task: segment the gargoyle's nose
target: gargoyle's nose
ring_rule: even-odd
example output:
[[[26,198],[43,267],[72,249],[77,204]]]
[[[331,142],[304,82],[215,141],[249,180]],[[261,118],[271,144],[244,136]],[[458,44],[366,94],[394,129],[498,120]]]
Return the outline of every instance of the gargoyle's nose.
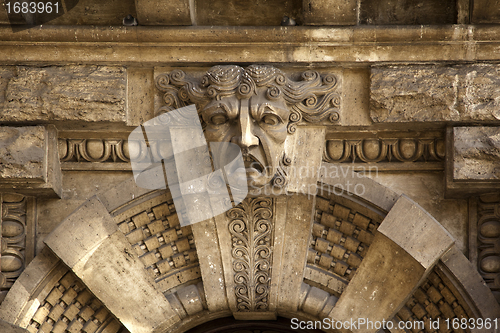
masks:
[[[254,125],[252,119],[251,119],[248,111],[248,107],[243,107],[242,105],[240,112],[239,118],[240,132],[240,136],[235,136],[231,141],[237,144],[243,148],[249,148],[253,146],[257,146],[259,143],[258,137],[254,135],[253,129]]]

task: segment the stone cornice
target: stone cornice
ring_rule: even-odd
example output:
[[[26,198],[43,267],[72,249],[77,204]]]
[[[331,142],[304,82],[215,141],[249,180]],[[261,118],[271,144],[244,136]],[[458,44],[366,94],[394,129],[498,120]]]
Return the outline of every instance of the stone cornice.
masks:
[[[0,63],[5,64],[31,64],[36,63],[53,64],[73,62],[95,64],[132,64],[144,66],[169,63],[173,64],[256,63],[263,62],[267,63],[326,64],[337,63],[358,64],[409,62],[440,62],[496,61],[500,60],[500,26],[444,25],[440,26],[382,26],[332,27],[151,27],[44,26],[13,33],[8,26],[0,27]]]

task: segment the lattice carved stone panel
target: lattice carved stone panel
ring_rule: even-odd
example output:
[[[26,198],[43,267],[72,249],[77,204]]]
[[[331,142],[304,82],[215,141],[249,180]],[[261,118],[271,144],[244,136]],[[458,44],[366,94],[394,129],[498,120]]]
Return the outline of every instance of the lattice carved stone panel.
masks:
[[[232,268],[234,273],[235,293],[238,311],[269,311],[269,292],[271,276],[272,254],[274,232],[273,228],[274,208],[274,198],[247,198],[241,204],[225,213],[229,219],[228,227],[232,240]]]
[[[437,331],[430,327],[430,319],[440,321],[440,328],[439,332],[467,332],[461,328],[448,330],[444,320],[450,318],[450,322],[455,318],[476,318],[451,281],[440,268],[436,266],[425,281],[417,289],[398,313],[397,316],[400,320],[413,322],[418,321],[423,321],[425,325],[424,330],[416,330],[415,332],[427,332],[432,333]]]
[[[52,287],[48,291],[45,297],[31,319],[27,330],[31,333],[64,333],[68,332],[73,333],[129,333],[109,312],[106,308],[84,285],[72,272],[69,271],[59,279],[55,281]]]
[[[201,278],[198,258],[192,233],[190,226],[181,227],[170,193],[165,191],[156,193],[157,197],[135,204],[130,202],[130,206],[121,208],[119,212],[114,214],[119,228],[125,235],[144,265],[146,270],[155,280],[161,291],[165,292],[174,287]]]
[[[348,200],[329,193],[316,196],[316,205],[310,245],[307,258],[307,265],[305,278],[306,282],[315,285],[320,284],[322,288],[327,290],[338,297],[349,283],[366,254],[376,231],[382,220],[383,216],[373,212],[368,213],[369,209],[358,204],[354,205]]]

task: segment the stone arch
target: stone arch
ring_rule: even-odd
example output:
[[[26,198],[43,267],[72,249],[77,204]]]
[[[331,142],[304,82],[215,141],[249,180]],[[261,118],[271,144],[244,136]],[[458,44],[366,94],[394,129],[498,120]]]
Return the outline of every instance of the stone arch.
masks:
[[[0,317],[33,333],[43,331],[101,333],[183,332],[218,318],[233,316],[237,319],[270,320],[278,316],[303,320],[330,318],[341,321],[362,316],[371,320],[401,321],[443,318],[495,318],[500,311],[492,295],[473,266],[453,244],[453,240],[441,225],[412,200],[358,174],[338,175],[333,164],[322,163],[316,196],[294,195],[286,197],[247,199],[244,208],[250,217],[245,221],[229,213],[186,227],[180,227],[169,191],[150,191],[137,187],[131,179],[106,192],[91,198],[61,223],[45,241],[46,247],[23,272],[0,307]],[[252,229],[257,210],[266,221],[269,233],[260,238],[263,243],[255,244],[248,240],[259,237],[241,237],[241,228]],[[258,257],[263,247],[270,259],[266,268],[249,261],[243,264],[236,252],[242,248]],[[245,279],[237,278],[242,272],[258,283],[245,285]],[[349,182],[363,186],[362,194],[349,188]]]

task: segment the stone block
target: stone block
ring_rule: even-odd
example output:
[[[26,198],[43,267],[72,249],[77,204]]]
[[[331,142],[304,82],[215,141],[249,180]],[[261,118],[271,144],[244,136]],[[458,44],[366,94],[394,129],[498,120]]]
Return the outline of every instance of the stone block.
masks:
[[[488,289],[488,287],[483,280],[474,266],[455,245],[448,252],[444,254],[441,260],[444,266],[452,273],[456,280],[461,284],[463,289],[467,291],[470,296],[471,301],[480,312],[482,318],[496,318],[500,313],[500,307],[493,295]],[[455,297],[447,289],[447,292],[441,291],[445,298]]]
[[[117,230],[116,224],[102,203],[94,196],[86,202],[77,210],[66,219],[45,239],[45,243],[70,267],[75,266],[89,252],[96,248],[107,238]],[[68,246],[68,240],[74,239],[71,243],[72,246]]]
[[[304,275],[304,279],[314,281],[319,284],[324,288],[331,294],[335,294],[336,293],[341,294],[345,289],[347,285],[347,282],[339,277],[324,270],[311,266],[307,266]]]
[[[194,18],[194,2],[187,0],[180,0],[176,1],[162,0],[158,1],[152,0],[135,0],[135,2],[137,13],[137,18],[140,25],[153,25],[157,26],[174,25],[178,26],[181,25],[192,25]]]
[[[500,23],[500,0],[474,0],[472,3],[472,14],[471,23],[476,24],[496,24]]]
[[[248,2],[233,0],[214,0],[209,2],[201,0],[193,0],[196,10],[196,25],[203,26],[279,26],[283,17],[286,16],[297,19],[299,17],[302,5],[302,0],[284,0],[264,1],[256,3],[250,7]]]
[[[395,243],[381,233],[377,233],[374,240],[354,277],[343,292],[336,305],[328,316],[337,321],[346,321],[362,318],[373,321],[389,320],[404,303],[406,296],[411,293],[425,273],[425,269],[409,254],[403,250]],[[376,329],[371,330],[364,326],[360,326],[356,332],[375,332]]]
[[[130,177],[129,179],[123,182],[107,191],[103,193],[99,194],[99,199],[110,212],[116,209],[122,205],[133,199],[149,192],[149,189],[142,188],[137,185],[133,177]]]
[[[298,127],[295,133],[287,138],[285,144],[285,149],[286,153],[292,160],[289,173],[289,181],[286,190],[290,193],[310,194],[312,195],[316,194],[317,183],[318,179],[318,171],[320,167],[325,143],[325,129],[314,127]]]
[[[461,198],[473,195],[496,191],[500,190],[500,126],[492,126],[490,127],[456,127],[447,129],[446,149],[447,149],[445,169],[445,194],[447,198]]]
[[[282,241],[283,246],[282,263],[289,263],[282,265],[279,284],[278,307],[287,311],[294,311],[298,306],[300,301],[298,292],[302,284],[307,256],[307,251],[310,238],[310,232],[303,232],[306,230],[311,230],[313,222],[311,216],[315,209],[315,200],[303,195],[288,196],[286,221],[284,228],[284,238]]]
[[[455,243],[450,234],[428,213],[412,200],[404,195],[402,195],[385,218],[377,230],[380,233],[386,236],[397,244],[421,265],[426,269],[431,268],[448,249]]]
[[[4,182],[6,180],[20,181],[25,180],[29,182],[42,183],[47,180],[47,175],[45,171],[45,167],[47,162],[46,149],[46,131],[44,127],[38,126],[32,127],[0,127],[1,136],[0,140],[0,157],[1,161],[0,168],[0,176]]]
[[[6,333],[28,333],[28,331],[22,328],[11,324],[1,319],[0,320],[0,331]]]
[[[145,333],[152,332],[156,329],[165,330],[179,320],[161,292],[156,289],[154,283],[144,268],[143,264],[134,252],[126,238],[118,228],[104,205],[94,196],[66,219],[45,240],[47,245],[82,281],[97,298],[132,332]]]
[[[373,172],[370,176],[379,183],[401,194],[403,193],[416,202],[435,218],[453,237],[456,245],[463,251],[467,251],[468,225],[468,208],[467,201],[463,199],[459,200],[444,198],[443,191],[445,187],[445,180],[442,173],[434,172],[410,173],[394,172],[388,173],[379,171],[377,176]],[[359,239],[368,235],[360,233],[357,238]]]
[[[359,24],[384,25],[392,24],[407,25],[453,24],[456,23],[456,1],[452,0],[429,0],[425,1],[415,0],[390,0],[386,1],[372,0],[360,0],[360,11]]]
[[[62,190],[61,170],[57,150],[57,131],[54,126],[50,125],[46,128],[42,126],[10,127],[4,126],[0,128],[0,191],[10,191],[28,195],[41,196],[61,196]]]
[[[127,126],[137,126],[154,117],[154,95],[153,88],[154,90],[153,70],[151,69],[137,68],[127,68]]]
[[[373,67],[371,74],[371,90],[370,115],[373,121],[382,123],[423,122],[435,122],[454,121],[459,122],[482,121],[500,121],[500,91],[498,87],[500,83],[500,66],[495,64],[475,64],[472,65],[438,66],[422,65]]]
[[[378,183],[369,178],[365,177],[362,173],[354,172],[353,168],[349,166],[343,166],[322,162],[319,172],[320,176],[319,180],[323,185],[324,188],[319,189],[319,195],[323,194],[323,189],[325,188],[331,191],[337,191],[337,193],[344,193],[349,195],[353,194],[360,197],[365,200],[372,203],[384,211],[389,211],[400,196],[389,188]]]
[[[358,6],[356,0],[343,0],[339,1],[335,0],[329,0],[325,1],[317,0],[303,0],[303,7],[304,25],[357,25],[357,10]]]
[[[126,111],[126,75],[124,67],[93,66],[89,65],[85,66],[68,65],[67,66],[29,67],[20,66],[4,67],[0,68],[0,122],[25,122],[30,121],[43,122],[64,121],[87,122],[104,122],[125,123],[127,118]]]
[[[179,299],[188,315],[193,315],[203,310],[203,305],[199,291],[196,285],[190,285],[180,289],[177,293]]]
[[[454,145],[453,156],[453,176],[454,180],[500,180],[500,126],[495,127],[455,127],[453,130]]]
[[[405,303],[407,295],[412,294],[415,289],[425,276],[453,245],[453,240],[445,229],[431,216],[413,201],[403,195],[396,202],[379,227],[372,243],[365,257],[353,278],[342,294],[335,308],[330,312],[329,317],[339,321],[348,320],[352,318],[365,318],[371,321],[390,320]],[[361,326],[359,332],[373,332],[377,330]]]

